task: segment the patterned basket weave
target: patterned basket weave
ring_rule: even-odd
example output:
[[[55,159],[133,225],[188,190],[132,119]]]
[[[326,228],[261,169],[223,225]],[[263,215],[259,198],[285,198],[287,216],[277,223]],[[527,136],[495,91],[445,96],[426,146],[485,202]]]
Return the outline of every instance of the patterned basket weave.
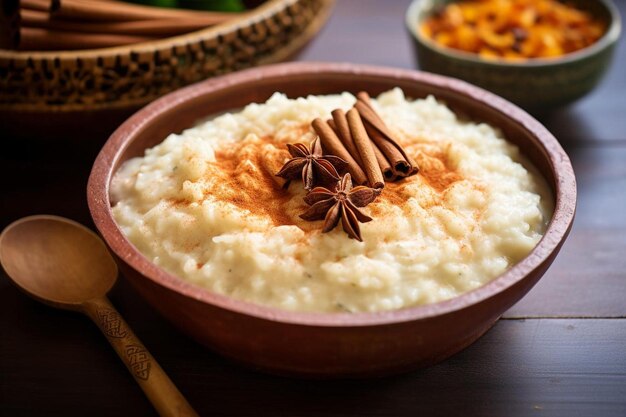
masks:
[[[17,52],[0,50],[0,123],[24,130],[30,127],[26,119],[38,115],[45,115],[45,124],[53,124],[56,117],[62,125],[68,120],[59,113],[102,112],[110,110],[119,115],[128,114],[158,97],[178,88],[206,78],[253,66],[277,62],[287,59],[305,45],[319,30],[328,18],[334,0],[268,0],[266,3],[230,22],[181,36],[127,46],[94,50],[49,52]]]

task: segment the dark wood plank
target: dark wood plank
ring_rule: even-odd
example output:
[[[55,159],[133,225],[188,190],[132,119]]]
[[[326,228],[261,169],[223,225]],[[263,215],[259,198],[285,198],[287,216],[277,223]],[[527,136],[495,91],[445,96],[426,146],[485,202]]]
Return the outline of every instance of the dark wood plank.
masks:
[[[68,217],[87,225],[92,226],[86,199],[86,189],[88,177],[94,160],[106,138],[88,138],[82,143],[59,143],[43,139],[39,141],[7,140],[0,153],[0,230],[11,222],[21,217],[34,214],[54,214]]]
[[[203,415],[364,415],[379,416],[428,414],[482,416],[625,416],[626,408],[626,319],[557,319],[501,320],[486,336],[458,356],[430,369],[380,380],[317,382],[276,378],[239,368],[186,338],[155,314],[123,281],[114,291],[112,299],[178,386]],[[622,39],[606,79],[595,92],[570,107],[541,118],[572,156],[579,183],[579,210],[572,234],[552,268],[530,294],[507,313],[508,317],[550,317],[557,316],[626,317],[626,215],[626,120],[623,116],[626,81],[626,45]],[[97,329],[82,316],[42,307],[15,290],[0,272],[0,416],[80,416],[155,415],[151,407]],[[0,228],[21,216],[37,213],[61,214],[91,226],[85,198],[85,187],[90,166],[105,137],[89,137],[81,144],[17,142],[1,135],[3,147],[0,157]],[[409,1],[339,0],[329,26],[298,59],[353,62],[415,68],[402,17]],[[626,15],[626,1],[618,0],[622,15]]]
[[[576,147],[567,147],[577,176],[578,190],[578,203],[576,217],[571,234],[551,268],[525,298],[506,313],[507,317],[583,316],[588,317],[626,317],[626,193],[626,143],[620,145],[597,147],[592,146]]]
[[[229,416],[253,415],[260,416],[303,416],[330,415],[389,416],[422,414],[457,415],[461,409],[466,416],[527,416],[536,412],[543,416],[623,416],[626,409],[626,320],[569,319],[501,320],[487,335],[465,351],[443,363],[425,370],[383,379],[359,381],[309,381],[278,378],[239,368],[182,336],[170,326],[164,323],[127,288],[116,290],[114,301],[181,390],[202,415]],[[0,402],[3,416],[73,416],[154,415],[149,405],[123,366],[91,323],[78,315],[54,311],[30,301],[13,289],[2,283],[0,299],[7,313],[0,315],[0,328],[13,330],[3,334],[0,343]]]

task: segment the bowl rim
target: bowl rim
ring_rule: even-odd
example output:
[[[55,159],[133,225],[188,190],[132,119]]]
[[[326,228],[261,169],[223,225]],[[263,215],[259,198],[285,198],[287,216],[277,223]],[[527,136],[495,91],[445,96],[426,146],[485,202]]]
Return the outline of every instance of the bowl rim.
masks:
[[[621,29],[621,16],[612,0],[594,0],[603,5],[610,15],[609,25],[602,37],[592,44],[582,49],[554,58],[535,58],[519,61],[498,59],[490,60],[481,58],[476,54],[442,46],[430,39],[423,36],[417,28],[424,20],[418,18],[420,13],[425,10],[428,15],[433,6],[433,0],[413,0],[405,12],[405,25],[414,40],[435,53],[459,60],[492,67],[503,68],[544,68],[562,65],[582,60],[594,55],[616,43],[620,37]]]
[[[516,284],[544,263],[560,246],[571,229],[576,205],[576,182],[571,162],[556,138],[542,125],[522,109],[494,94],[460,80],[419,71],[346,63],[295,62],[253,68],[196,83],[163,96],[137,112],[122,124],[109,138],[95,160],[88,182],[87,197],[90,213],[97,228],[112,252],[145,279],[187,297],[212,306],[259,319],[296,325],[326,327],[351,327],[374,326],[413,321],[450,313],[481,302]],[[279,78],[293,75],[314,77],[322,74],[339,74],[383,79],[412,81],[450,90],[470,98],[509,118],[534,135],[550,163],[555,179],[555,206],[553,216],[543,237],[529,255],[502,274],[483,286],[445,301],[395,310],[376,312],[336,313],[304,312],[285,310],[235,299],[192,284],[167,272],[151,262],[127,239],[113,219],[109,195],[109,188],[114,166],[139,131],[158,118],[162,112],[173,109],[191,99],[227,88],[232,85],[250,83],[262,78]]]

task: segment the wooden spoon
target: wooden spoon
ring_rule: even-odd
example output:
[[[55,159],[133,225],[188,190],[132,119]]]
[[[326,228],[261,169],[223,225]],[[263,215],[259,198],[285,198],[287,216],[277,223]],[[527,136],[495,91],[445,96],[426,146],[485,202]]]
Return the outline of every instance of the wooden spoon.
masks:
[[[82,312],[96,323],[161,416],[198,416],[193,409],[107,298],[106,294],[117,280],[117,266],[100,238],[89,229],[73,221],[56,216],[40,215],[20,219],[8,226],[0,236],[0,262],[8,275],[18,287],[34,298],[53,307]]]

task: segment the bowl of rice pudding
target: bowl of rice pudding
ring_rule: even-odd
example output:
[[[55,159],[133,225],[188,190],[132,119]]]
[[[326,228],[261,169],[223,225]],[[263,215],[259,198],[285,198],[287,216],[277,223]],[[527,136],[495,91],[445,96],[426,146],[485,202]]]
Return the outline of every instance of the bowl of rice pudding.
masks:
[[[239,362],[276,373],[316,377],[384,375],[434,364],[465,348],[487,331],[504,312],[527,293],[552,263],[571,228],[576,204],[576,185],[571,163],[556,139],[536,120],[506,100],[461,81],[414,71],[349,64],[319,63],[291,63],[253,69],[202,82],[163,97],[133,115],[109,139],[96,160],[88,184],[88,202],[95,224],[132,285],[168,320],[197,341]]]

